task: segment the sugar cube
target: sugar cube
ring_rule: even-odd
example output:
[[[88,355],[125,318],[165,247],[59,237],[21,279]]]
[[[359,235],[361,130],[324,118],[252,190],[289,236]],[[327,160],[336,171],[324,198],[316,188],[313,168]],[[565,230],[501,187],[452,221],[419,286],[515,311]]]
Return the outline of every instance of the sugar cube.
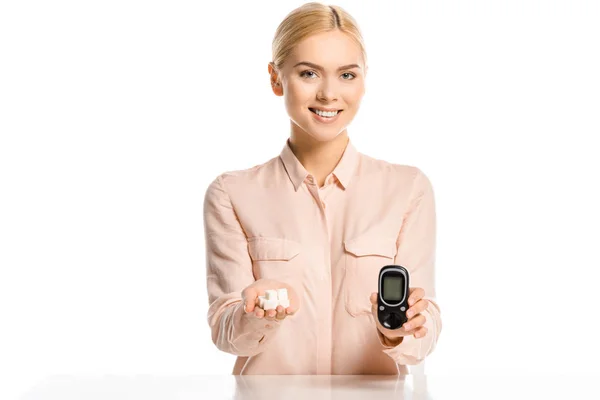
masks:
[[[283,288],[284,289],[278,289],[266,290],[264,296],[258,296],[259,302],[259,307],[265,310],[276,309],[280,304],[284,309],[290,307],[290,302],[288,296],[287,289]]]
[[[279,305],[280,305],[285,309],[289,307],[290,305],[289,299],[280,299],[279,301]]]
[[[276,309],[278,305],[278,300],[276,299],[265,299],[264,303],[264,307],[261,307],[265,310],[267,310]]]
[[[277,293],[279,301],[280,300],[284,300],[288,299],[288,296],[287,289],[283,288],[281,289],[277,289]]]

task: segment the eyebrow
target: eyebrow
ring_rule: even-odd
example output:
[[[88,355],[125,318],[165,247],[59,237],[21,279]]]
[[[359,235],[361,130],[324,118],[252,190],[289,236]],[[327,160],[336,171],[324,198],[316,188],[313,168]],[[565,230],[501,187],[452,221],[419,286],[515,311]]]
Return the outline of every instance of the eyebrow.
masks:
[[[302,61],[294,65],[294,68],[300,65],[305,65],[309,67],[317,69],[323,71],[323,67],[313,63],[305,61]],[[342,66],[338,68],[338,71],[348,69],[356,68],[360,68],[360,66],[356,64],[350,64],[348,65]]]

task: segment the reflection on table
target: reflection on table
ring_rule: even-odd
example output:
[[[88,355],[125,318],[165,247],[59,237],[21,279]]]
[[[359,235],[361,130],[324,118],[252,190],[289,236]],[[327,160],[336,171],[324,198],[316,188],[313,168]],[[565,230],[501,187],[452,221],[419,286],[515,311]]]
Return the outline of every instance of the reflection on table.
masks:
[[[429,400],[433,398],[427,394],[426,377],[387,375],[303,375],[255,376],[242,375],[235,376],[236,382],[235,391],[233,399],[238,400],[280,399],[293,400],[319,400],[323,399],[340,400],[377,400],[381,399],[408,400]]]
[[[398,400],[432,400],[427,394],[425,377],[390,375],[228,375],[175,376],[171,377],[146,375],[124,376],[108,375],[92,377],[78,376],[55,376],[45,379],[20,398],[24,400],[119,400],[123,399],[166,400],[201,400],[216,399],[239,400],[320,400],[324,399],[363,400],[393,399]]]
[[[144,375],[122,376],[115,375],[93,376],[49,376],[19,398],[25,400],[206,400],[212,399],[235,400],[332,400],[336,399],[351,400],[356,399],[365,400],[447,400],[476,400],[558,399],[564,400],[579,399],[600,399],[599,376],[536,375],[520,376],[502,376],[491,373],[478,376],[468,374],[453,376],[408,375],[404,376],[385,375],[215,375],[166,376]]]

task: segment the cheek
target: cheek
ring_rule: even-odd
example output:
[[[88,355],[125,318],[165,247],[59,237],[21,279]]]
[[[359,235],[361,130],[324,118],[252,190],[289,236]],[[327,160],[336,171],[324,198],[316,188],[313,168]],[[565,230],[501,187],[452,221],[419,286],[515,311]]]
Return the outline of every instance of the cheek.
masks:
[[[315,94],[313,88],[307,85],[295,84],[297,85],[290,85],[288,89],[289,96],[295,104],[301,106],[305,106],[315,98]]]
[[[364,85],[355,85],[348,87],[344,90],[343,95],[344,100],[345,99],[346,103],[352,106],[352,107],[356,107],[360,102],[364,94],[365,90]]]
[[[316,98],[316,94],[319,88],[318,82],[310,82],[297,79],[290,79],[288,82],[287,89],[289,96],[298,99],[299,102],[303,102],[305,104],[308,102],[312,102]]]
[[[303,114],[302,109],[305,103],[303,103],[300,99],[289,96],[286,99],[285,105],[287,112],[288,116],[294,121],[298,121],[302,118]]]

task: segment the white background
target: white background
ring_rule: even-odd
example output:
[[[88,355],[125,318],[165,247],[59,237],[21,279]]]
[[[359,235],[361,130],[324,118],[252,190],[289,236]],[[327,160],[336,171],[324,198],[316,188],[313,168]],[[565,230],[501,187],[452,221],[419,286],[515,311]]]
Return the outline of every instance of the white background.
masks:
[[[271,58],[271,41],[278,23],[302,1],[227,2],[123,1],[55,1],[1,2],[0,12],[0,389],[7,400],[53,374],[230,374],[236,357],[217,351],[208,330],[202,203],[207,185],[221,172],[252,167],[278,155],[289,134],[289,120],[281,98],[271,93],[267,65]],[[436,196],[438,220],[437,285],[444,326],[437,348],[426,361],[429,374],[599,374],[597,277],[599,272],[600,136],[600,4],[593,1],[472,1],[335,1],[357,18],[365,38],[370,66],[364,103],[348,131],[359,152],[388,161],[419,166],[431,179]]]

